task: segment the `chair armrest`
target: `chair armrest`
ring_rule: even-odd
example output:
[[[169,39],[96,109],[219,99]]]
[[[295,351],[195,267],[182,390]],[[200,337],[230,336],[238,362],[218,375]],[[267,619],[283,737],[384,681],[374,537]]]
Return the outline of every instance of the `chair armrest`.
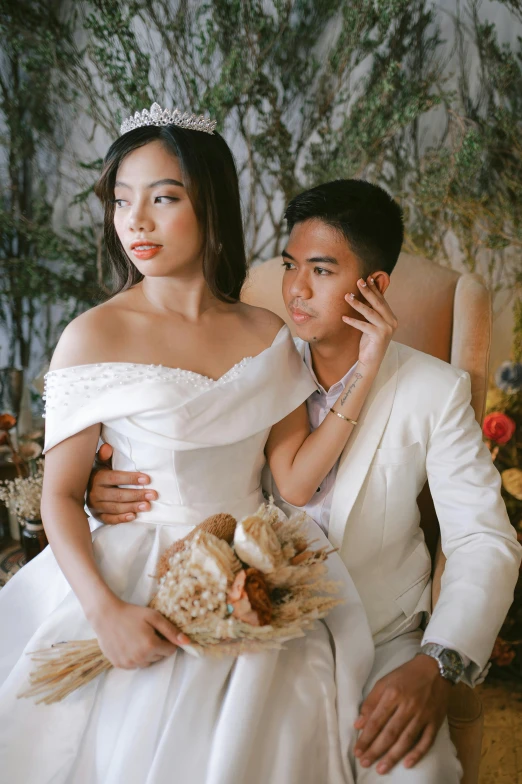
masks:
[[[459,278],[456,286],[454,304],[452,344],[450,361],[452,365],[466,371],[470,374],[472,394],[472,403],[477,421],[482,424],[484,414],[488,382],[490,349],[492,329],[492,313],[491,296],[481,277],[475,274],[464,274]]]

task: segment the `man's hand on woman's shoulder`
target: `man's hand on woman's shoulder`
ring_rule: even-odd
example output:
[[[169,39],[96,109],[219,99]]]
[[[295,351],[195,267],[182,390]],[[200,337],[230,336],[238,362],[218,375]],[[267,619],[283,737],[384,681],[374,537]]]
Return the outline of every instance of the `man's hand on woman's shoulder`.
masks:
[[[157,492],[145,486],[151,481],[146,474],[135,472],[115,471],[110,467],[113,451],[109,444],[103,444],[98,451],[96,465],[91,474],[87,495],[87,505],[92,513],[97,519],[106,524],[116,524],[133,521],[139,513],[151,510],[150,502],[157,499]],[[120,485],[143,485],[143,489],[135,489],[120,487]]]

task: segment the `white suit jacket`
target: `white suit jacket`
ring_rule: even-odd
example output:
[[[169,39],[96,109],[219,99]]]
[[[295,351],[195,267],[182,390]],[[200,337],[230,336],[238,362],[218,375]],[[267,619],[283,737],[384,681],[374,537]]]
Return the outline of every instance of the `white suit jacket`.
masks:
[[[329,536],[351,574],[363,602],[376,644],[389,640],[409,626],[415,613],[426,612],[429,622],[424,636],[444,639],[472,660],[462,680],[473,686],[482,679],[496,637],[511,604],[522,554],[500,493],[500,477],[492,462],[470,403],[471,393],[468,374],[428,355],[392,341],[340,462],[332,502]],[[442,551],[447,558],[439,601],[431,615],[431,560],[420,525],[417,497],[428,479],[440,526]],[[303,355],[305,343],[296,340],[297,347]]]

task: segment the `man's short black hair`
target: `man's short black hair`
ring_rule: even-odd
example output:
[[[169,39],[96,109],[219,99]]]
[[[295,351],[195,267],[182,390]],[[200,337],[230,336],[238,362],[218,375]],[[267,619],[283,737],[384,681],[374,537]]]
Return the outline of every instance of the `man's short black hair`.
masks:
[[[353,253],[358,257],[363,267],[362,273],[365,277],[373,272],[380,270],[391,273],[398,259],[404,236],[402,209],[384,189],[367,181],[352,179],[340,179],[317,186],[298,195],[289,203],[285,215],[290,232],[296,224],[309,220],[319,220],[339,231],[347,241]]]

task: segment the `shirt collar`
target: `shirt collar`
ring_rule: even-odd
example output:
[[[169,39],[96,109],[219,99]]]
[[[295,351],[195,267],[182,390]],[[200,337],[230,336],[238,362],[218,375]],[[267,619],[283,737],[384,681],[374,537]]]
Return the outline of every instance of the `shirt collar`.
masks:
[[[348,370],[346,374],[327,391],[322,386],[317,379],[313,367],[310,345],[307,341],[304,350],[304,361],[317,387],[317,391],[324,395],[327,395],[338,391],[339,395],[344,390],[357,364],[357,362]]]

